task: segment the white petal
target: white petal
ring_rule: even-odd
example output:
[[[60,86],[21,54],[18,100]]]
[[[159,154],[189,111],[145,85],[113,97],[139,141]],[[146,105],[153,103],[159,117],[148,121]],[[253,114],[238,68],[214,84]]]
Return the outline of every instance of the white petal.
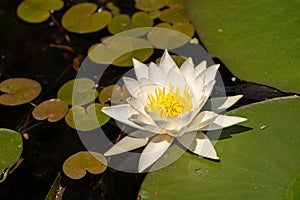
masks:
[[[195,67],[196,75],[197,76],[203,72],[206,68],[206,64],[207,64],[206,60],[203,60],[202,62]]]
[[[204,89],[204,97],[208,97],[207,98],[210,96],[214,86],[216,82],[217,81],[213,80],[207,84]]]
[[[145,111],[145,107],[139,99],[134,97],[130,97],[132,98],[128,98],[128,102],[131,106],[132,107],[138,112],[146,116],[148,116],[148,115]]]
[[[216,73],[220,65],[218,64],[214,65],[213,65],[205,69],[205,71],[203,72],[205,76],[205,85],[209,84],[212,80],[215,80]]]
[[[234,116],[218,115],[211,123],[201,129],[206,130],[214,130],[223,128],[231,126],[247,120],[246,118],[238,117]]]
[[[127,77],[124,77],[123,80],[126,87],[130,95],[136,97],[136,93],[140,87],[140,85],[137,80]]]
[[[211,123],[213,119],[217,117],[219,115],[215,113],[210,111],[203,111],[194,118],[188,126],[187,130],[185,131],[189,132],[199,130]]]
[[[102,112],[118,121],[119,121],[123,123],[132,127],[140,129],[141,127],[136,125],[136,124],[130,121],[129,122],[129,117],[134,114],[138,114],[138,112],[132,108],[129,104],[120,104],[122,105],[118,105],[109,107],[104,107],[102,108]]]
[[[216,152],[213,146],[213,145],[207,136],[201,132],[198,132],[196,138],[193,143],[189,148],[192,152],[202,157],[211,158],[209,159],[219,160],[219,157],[218,157]]]
[[[155,125],[151,118],[141,114],[134,114],[130,116],[128,120],[132,122],[141,127],[151,124],[151,125]]]
[[[147,144],[149,139],[147,138],[141,138],[126,136],[117,143],[110,149],[105,153],[104,152],[104,156],[109,156],[122,153],[125,152],[129,152],[127,151],[133,150],[146,145]]]
[[[151,137],[155,135],[155,133],[149,131],[143,130],[137,130],[129,134],[131,137],[146,138],[147,138]]]
[[[174,61],[170,55],[169,54],[167,50],[165,50],[160,62],[159,65],[166,74],[167,74],[169,70],[175,66],[177,67],[176,63]]]
[[[164,153],[169,147],[173,141],[174,138],[168,135],[164,134],[165,135],[158,135],[153,138],[148,144],[143,151],[140,158],[138,170],[140,172],[144,171],[144,170],[150,166],[161,157]]]
[[[194,65],[191,57],[189,57],[189,58],[185,60],[185,62],[181,65],[180,70],[184,77],[186,81],[186,82],[190,83],[194,80],[196,76],[194,68]]]
[[[186,85],[186,82],[178,67],[174,67],[168,72],[167,77],[167,83],[172,85],[172,86],[175,91],[178,87],[180,90],[181,94],[183,94],[184,89]]]
[[[133,59],[133,62],[135,73],[138,81],[139,80],[142,78],[146,78],[147,79],[149,78],[149,74],[148,70],[149,70],[148,66],[135,59]]]
[[[199,76],[195,78],[193,82],[189,85],[191,87],[193,94],[197,101],[197,102],[201,99],[204,94],[204,77],[200,75]]]
[[[216,112],[220,112],[227,109],[228,108],[235,104],[239,99],[243,97],[243,95],[238,95],[234,96],[222,97],[213,98],[209,100],[209,106],[210,106],[209,110],[212,110]]]
[[[149,66],[149,80],[152,82],[156,83],[160,86],[165,87],[166,85],[166,75],[164,71],[154,63],[152,61]]]

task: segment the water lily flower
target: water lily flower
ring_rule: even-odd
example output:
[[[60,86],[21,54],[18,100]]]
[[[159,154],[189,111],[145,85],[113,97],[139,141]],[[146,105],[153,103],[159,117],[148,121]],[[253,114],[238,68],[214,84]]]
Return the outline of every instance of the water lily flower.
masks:
[[[241,95],[222,98],[209,99],[215,82],[215,78],[219,65],[213,65],[207,68],[205,60],[195,67],[191,58],[186,59],[184,63],[179,68],[166,50],[163,55],[159,64],[151,63],[148,66],[134,59],[133,60],[135,73],[138,80],[124,76],[124,82],[131,96],[128,99],[126,104],[104,107],[102,111],[114,119],[127,125],[137,129],[126,136],[106,152],[104,155],[109,156],[133,150],[141,147],[146,146],[143,151],[140,157],[138,169],[140,173],[149,167],[160,158],[171,145],[175,139],[188,149],[199,156],[217,160],[219,159],[213,145],[203,131],[220,129],[226,127],[245,121],[247,119],[239,117],[223,115],[213,111],[202,109],[208,100],[218,106],[218,111],[221,111],[231,106],[241,98]]]

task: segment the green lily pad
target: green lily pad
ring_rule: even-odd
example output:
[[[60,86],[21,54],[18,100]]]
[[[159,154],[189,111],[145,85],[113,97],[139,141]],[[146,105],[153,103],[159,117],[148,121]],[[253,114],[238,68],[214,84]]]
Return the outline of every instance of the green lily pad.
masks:
[[[19,5],[17,9],[17,13],[18,17],[25,21],[29,23],[40,23],[46,21],[50,16],[50,12],[54,11],[59,10],[63,7],[64,3],[60,0],[46,0],[48,1],[42,0],[23,0]]]
[[[194,34],[194,26],[189,23],[179,23],[172,25],[168,23],[161,23],[156,25],[153,29],[151,29],[147,35],[147,38],[151,44],[159,48],[164,49],[173,49],[181,46],[188,42]]]
[[[289,97],[269,100],[239,108],[228,113],[230,115],[246,117],[248,121],[241,123],[240,126],[234,126],[223,130],[221,137],[215,146],[221,161],[217,162],[197,157],[197,156],[187,152],[175,162],[164,169],[149,173],[143,184],[141,190],[142,199],[188,199],[210,200],[215,199],[229,200],[236,199],[250,200],[281,199],[299,199],[300,191],[300,156],[299,152],[300,148],[300,137],[299,133],[300,125],[299,121],[300,117],[300,97]],[[210,137],[214,136],[212,132]]]
[[[71,156],[64,162],[63,166],[63,170],[65,174],[69,177],[73,179],[79,179],[83,178],[86,174],[86,172],[88,172],[94,174],[99,174],[105,171],[107,167],[107,161],[105,157],[101,154],[96,152],[82,151]]]
[[[9,129],[1,128],[0,129],[0,171],[4,176],[0,178],[0,183],[4,181],[8,174],[8,169],[10,168],[17,162],[21,155],[23,147],[22,138],[21,134],[15,131]]]
[[[122,104],[126,103],[126,99],[131,96],[130,95],[125,85],[125,83],[122,87],[122,88],[118,85],[112,85],[105,87],[99,94],[99,98],[98,96],[100,103],[102,103],[103,104],[107,102],[111,102],[113,104]]]
[[[110,117],[105,114],[101,111],[102,107],[107,106],[109,105],[104,104],[106,105],[95,103],[97,104],[92,104],[90,105],[86,108],[78,105],[71,108],[66,115],[65,118],[66,123],[71,127],[75,129],[85,131],[95,129],[105,124],[109,121]]]
[[[168,1],[166,0],[135,0],[135,7],[138,9],[145,11],[151,11],[159,9],[163,7],[167,4]]]
[[[95,88],[95,84],[91,79],[83,78],[78,78],[69,81],[62,86],[59,90],[57,94],[58,98],[64,101],[70,105],[81,105],[86,104],[93,101],[98,95],[98,91]]]
[[[121,14],[114,17],[108,25],[108,29],[110,33],[115,34],[117,34],[124,31],[136,28],[145,27],[151,27],[153,24],[153,20],[149,14],[145,12],[137,12],[133,14],[133,15],[131,19],[130,16],[125,14]],[[139,34],[134,35],[137,36],[143,35],[147,32],[139,32]]]
[[[130,33],[132,31],[127,31],[123,33],[126,34],[117,35],[110,37],[102,42],[103,43],[93,45],[88,51],[88,55],[92,61],[102,64],[113,64],[116,66],[124,67],[128,67],[132,66],[132,58],[138,59],[142,62],[146,60],[151,56],[153,52],[152,45],[146,40],[141,38],[127,37],[126,33]],[[148,30],[143,28],[141,31]],[[137,31],[133,31],[134,33]]]
[[[177,9],[169,8],[171,9],[166,9],[161,12],[159,16],[160,19],[165,22],[172,23],[188,23],[189,21],[188,15],[187,14],[187,10],[185,9]]]
[[[299,0],[288,3],[281,1],[268,0],[255,2],[248,0],[242,2],[234,0],[228,1],[219,1],[212,3],[208,1],[196,0],[190,0],[189,8],[191,18],[204,44],[212,55],[219,57],[234,74],[241,79],[271,86],[283,91],[300,93],[300,72],[299,68],[300,58],[300,44],[298,27],[300,27],[300,14],[299,10],[300,4]]]
[[[46,101],[45,101],[40,104],[34,108],[34,109],[32,112],[33,117],[38,120],[43,120],[47,119],[50,122],[54,122],[58,121],[63,118],[66,114],[68,110],[68,105],[65,101],[58,99],[51,99]]]
[[[22,104],[27,103],[31,101],[37,97],[40,93],[41,91],[41,87],[39,83],[31,79],[23,78],[10,78],[0,83],[0,91],[4,92],[5,94],[0,95],[0,104],[13,106]]]
[[[67,30],[71,32],[83,34],[84,33],[89,33],[98,31],[106,27],[111,20],[112,16],[111,13],[105,10],[97,10],[98,7],[97,4],[91,3],[81,3],[71,7],[70,9],[66,11],[62,18],[62,26]]]

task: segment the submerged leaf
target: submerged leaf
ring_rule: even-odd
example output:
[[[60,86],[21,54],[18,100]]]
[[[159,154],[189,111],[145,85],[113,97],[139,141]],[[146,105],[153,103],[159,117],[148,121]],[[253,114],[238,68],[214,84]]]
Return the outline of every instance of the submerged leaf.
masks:
[[[46,119],[50,122],[54,122],[58,121],[63,118],[66,114],[68,110],[68,104],[62,100],[58,99],[51,99],[46,101],[45,101],[38,105],[32,112],[33,117],[38,120],[44,120]]]
[[[105,171],[107,167],[107,161],[105,157],[101,154],[96,152],[82,151],[71,156],[64,162],[63,166],[63,170],[65,174],[69,177],[73,179],[79,179],[83,178],[86,174],[86,172],[88,172],[94,174],[99,174]]]
[[[81,3],[72,7],[68,10],[65,13],[62,18],[62,26],[68,31],[82,34],[85,33],[89,33],[98,31],[104,28],[110,22],[112,17],[110,12],[103,10],[97,10],[97,4],[91,3]]]
[[[41,91],[41,87],[39,83],[31,79],[23,78],[10,78],[0,83],[0,91],[1,91],[7,94],[2,94],[0,97],[0,104],[7,105],[12,105],[10,106],[18,105],[30,102],[34,99],[39,95]]]
[[[63,6],[64,4],[62,0],[46,0],[48,1],[42,0],[23,0],[19,5],[17,9],[17,13],[18,17],[27,22],[32,23],[39,23],[47,20],[50,16],[50,12],[51,12],[55,10],[60,10]]]

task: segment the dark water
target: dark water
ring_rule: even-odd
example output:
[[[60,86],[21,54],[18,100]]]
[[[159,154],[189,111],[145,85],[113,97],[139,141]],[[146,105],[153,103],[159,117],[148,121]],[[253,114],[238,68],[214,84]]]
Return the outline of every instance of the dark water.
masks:
[[[22,1],[1,0],[0,7],[0,82],[11,77],[25,77],[34,79],[41,83],[43,90],[42,94],[32,102],[37,104],[45,100],[56,97],[56,93],[62,84],[71,79],[75,78],[76,73],[71,67],[73,58],[79,55],[85,56],[86,51],[89,46],[99,40],[100,36],[107,35],[107,31],[84,35],[70,34],[71,44],[75,51],[71,52],[49,47],[49,43],[60,44],[67,44],[63,32],[49,20],[40,24],[29,24],[22,21],[15,14],[17,6]],[[9,176],[5,182],[0,184],[0,200],[28,199],[33,200],[44,199],[57,173],[61,171],[62,164],[69,156],[79,151],[85,150],[75,130],[69,128],[63,120],[56,123],[45,122],[27,131],[30,140],[24,140],[24,148],[22,156],[24,160],[18,168]],[[140,185],[144,178],[145,174],[131,174],[108,169],[104,174],[94,175],[89,174],[82,179],[75,181],[63,175],[61,184],[66,188],[63,199],[80,199],[84,200],[101,199],[136,199]],[[231,79],[232,75],[223,65],[220,70],[229,95],[242,94],[247,96],[237,106],[272,97],[285,95],[271,88],[245,82],[238,80],[233,83]],[[12,107],[0,105],[0,127],[16,130],[25,123],[33,108],[30,104]],[[103,86],[112,84],[115,78],[120,77],[127,69],[108,68],[107,78],[100,81]],[[115,1],[120,7],[130,15],[134,10],[134,1]],[[119,130],[108,124],[102,128],[113,134],[109,137],[115,138]],[[30,116],[27,125],[23,130],[37,122]],[[67,7],[81,1],[64,1]],[[54,16],[59,20],[65,10],[57,12]],[[261,90],[264,95],[257,97],[257,89]],[[219,63],[219,59],[214,60]]]

